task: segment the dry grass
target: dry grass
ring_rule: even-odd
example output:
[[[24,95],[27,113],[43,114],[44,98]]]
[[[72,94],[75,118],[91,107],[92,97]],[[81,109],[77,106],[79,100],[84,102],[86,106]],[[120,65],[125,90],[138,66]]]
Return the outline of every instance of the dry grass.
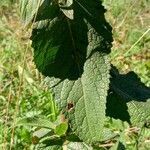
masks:
[[[108,8],[108,12],[106,16],[111,23],[113,27],[114,39],[112,51],[112,63],[118,67],[123,72],[127,72],[131,70],[135,71],[141,78],[142,82],[143,82],[148,86],[150,86],[150,22],[149,24],[150,16],[150,1],[142,0],[141,1],[135,0],[130,1],[128,0],[118,0],[120,1],[112,0],[106,0],[105,3],[106,7]]]

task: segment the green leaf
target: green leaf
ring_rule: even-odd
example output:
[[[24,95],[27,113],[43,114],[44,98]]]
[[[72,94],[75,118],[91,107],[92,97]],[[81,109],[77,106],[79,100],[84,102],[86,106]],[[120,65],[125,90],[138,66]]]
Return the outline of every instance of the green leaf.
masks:
[[[129,72],[129,73],[124,75],[120,75],[116,69],[114,67],[112,73],[111,71],[112,76],[111,83],[111,91],[108,98],[107,107],[107,115],[111,116],[115,118],[123,120],[123,121],[127,121],[132,124],[137,125],[141,123],[144,124],[145,121],[149,121],[150,119],[150,88],[147,87],[142,83],[141,82],[137,75],[133,72]]]
[[[64,137],[63,139],[62,139],[57,136],[58,137],[54,136],[48,136],[43,138],[39,141],[39,145],[38,143],[35,147],[36,150],[62,150],[63,148],[62,149],[63,144],[65,141]]]
[[[63,7],[69,7],[73,4],[73,0],[58,0],[60,6]]]
[[[105,116],[105,108],[107,93],[109,86],[109,68],[110,70],[109,60],[107,55],[110,51],[111,44],[112,40],[111,28],[105,20],[104,13],[105,11],[99,0],[88,0],[76,0],[73,4],[74,16],[73,20],[68,19],[61,10],[56,8],[55,13],[45,20],[37,21],[31,37],[32,41],[32,46],[34,49],[34,60],[36,65],[40,72],[47,76],[51,77],[49,80],[50,87],[53,87],[55,98],[64,114],[68,117],[69,121],[75,132],[80,138],[86,141],[91,142],[100,141],[102,136],[104,122]]]
[[[41,138],[45,136],[49,133],[50,133],[51,130],[46,128],[40,128],[40,129],[35,131],[33,134],[33,138],[41,139]]]
[[[114,133],[114,132],[107,128],[103,128],[102,140],[100,141],[105,141],[103,142],[110,140],[111,140],[118,137],[120,135],[118,133]]]
[[[63,111],[63,112],[68,114],[73,128],[76,132],[76,133],[80,138],[89,142],[96,141],[100,141],[102,137],[103,127],[104,122],[105,118],[105,105],[106,101],[107,91],[109,87],[109,66],[108,61],[106,56],[104,56],[98,52],[96,52],[87,60],[84,66],[84,71],[82,75],[78,80],[74,80],[72,81],[67,79],[60,83],[56,86],[53,89],[55,94],[55,98],[60,107]],[[59,80],[58,81],[53,79],[48,79],[51,86],[56,84]],[[72,106],[71,108],[68,106]]]
[[[46,128],[53,129],[55,128],[55,124],[54,124],[49,120],[47,118],[33,117],[25,117],[27,118],[23,118],[19,120],[18,119],[17,125],[33,126]]]
[[[71,150],[93,150],[93,148],[85,143],[83,142],[71,142],[68,144],[63,146],[64,149]]]
[[[65,135],[67,131],[68,127],[68,123],[66,122],[64,122],[56,126],[55,130],[54,131],[56,135],[61,136]]]
[[[111,45],[112,40],[111,27],[107,23],[104,18],[104,8],[102,7],[100,2],[95,1],[91,0],[87,2],[87,1],[83,0],[82,4],[79,5],[77,2],[74,2],[74,7],[75,15],[73,20],[69,20],[57,7],[53,7],[54,10],[50,10],[54,12],[53,15],[50,13],[46,14],[49,15],[49,18],[45,20],[37,22],[32,34],[32,46],[34,49],[34,61],[36,65],[40,72],[42,72],[46,76],[53,77],[57,77],[63,79],[69,78],[70,79],[78,79],[83,72],[83,66],[87,58],[95,51],[100,51],[104,53],[109,53]],[[93,15],[89,17],[89,13],[93,13]],[[90,5],[92,5],[95,9],[93,10]],[[54,4],[51,6],[55,6]]]
[[[73,19],[74,19],[74,12],[72,7],[73,3],[73,0],[59,0],[59,6],[62,11],[68,18]]]
[[[123,144],[123,142],[122,144],[119,140],[119,142],[117,142],[114,146],[109,149],[111,150],[126,150],[125,146]]]

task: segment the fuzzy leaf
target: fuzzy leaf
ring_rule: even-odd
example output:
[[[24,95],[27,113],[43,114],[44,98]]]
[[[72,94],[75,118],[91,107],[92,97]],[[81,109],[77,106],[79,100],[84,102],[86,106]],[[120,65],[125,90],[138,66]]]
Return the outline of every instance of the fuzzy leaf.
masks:
[[[49,133],[51,132],[51,130],[46,128],[41,128],[38,130],[36,130],[33,134],[34,139],[36,137],[38,139],[39,139],[45,136]]]
[[[74,12],[72,7],[73,3],[73,0],[59,0],[59,4],[60,8],[65,15],[69,18],[72,19],[74,19]]]
[[[52,14],[49,12],[49,19],[37,22],[37,23],[33,31],[31,39],[32,39],[32,46],[34,49],[34,60],[36,65],[40,72],[47,76],[52,77],[57,77],[63,79],[69,78],[70,79],[76,79],[82,75],[83,71],[83,66],[87,58],[95,51],[100,51],[104,53],[109,53],[111,45],[112,39],[111,28],[107,23],[104,18],[104,8],[102,7],[100,2],[95,1],[91,0],[88,3],[84,0],[82,5],[82,7],[78,3],[74,3],[74,8],[75,16],[74,20],[70,20],[64,16],[64,14],[56,7],[53,8],[52,12],[56,12]],[[89,12],[94,14],[93,16],[89,16]],[[89,5],[95,6],[95,10],[90,6]],[[82,8],[85,4],[85,10]],[[86,9],[92,9],[87,12]]]
[[[68,144],[63,146],[64,149],[71,150],[93,150],[93,148],[85,143],[83,142],[71,142]]]
[[[63,146],[62,148],[64,141],[65,143],[65,139],[62,139],[56,136],[48,136],[43,138],[38,142],[40,143],[35,146],[35,150],[63,150]]]
[[[73,4],[73,0],[59,0],[59,5],[62,7],[69,7]]]
[[[39,144],[41,145],[37,145],[35,149],[36,150],[63,150],[62,146],[57,145],[47,146],[43,144]]]
[[[108,115],[113,116],[113,117],[118,119],[118,118],[124,121],[128,121],[130,123],[137,125],[146,121],[150,121],[150,88],[147,87],[142,83],[141,82],[137,75],[133,72],[129,72],[128,74],[124,75],[120,75],[117,70],[113,68],[113,71],[111,72],[112,76],[111,83],[111,88],[112,92],[110,94],[108,98],[107,106],[108,110],[107,108]]]
[[[73,20],[68,19],[60,9],[56,9],[52,15],[50,15],[48,19],[37,21],[31,37],[32,41],[32,46],[34,49],[34,60],[36,65],[40,72],[47,76],[51,77],[49,80],[50,87],[53,87],[55,98],[64,114],[68,117],[73,129],[80,138],[89,142],[93,142],[101,140],[102,131],[104,123],[105,115],[105,106],[108,88],[109,88],[109,70],[110,68],[107,54],[111,51],[110,50],[112,39],[111,28],[105,20],[104,15],[105,11],[99,0],[88,0],[76,0],[73,4],[74,16]]]
[[[102,140],[100,141],[106,141],[111,140],[118,137],[119,135],[116,133],[115,133],[109,129],[107,128],[103,128]]]
[[[105,105],[106,101],[107,91],[109,87],[109,65],[107,61],[107,57],[104,56],[98,52],[92,55],[85,63],[84,67],[84,71],[81,77],[77,80],[72,80],[72,81],[67,79],[63,81],[53,88],[55,94],[55,98],[60,107],[63,111],[63,112],[68,114],[70,120],[73,128],[79,136],[80,138],[85,140],[89,142],[96,141],[100,141],[102,137],[102,131],[105,118]],[[54,85],[59,81],[51,79],[48,79],[51,86],[54,84]]]

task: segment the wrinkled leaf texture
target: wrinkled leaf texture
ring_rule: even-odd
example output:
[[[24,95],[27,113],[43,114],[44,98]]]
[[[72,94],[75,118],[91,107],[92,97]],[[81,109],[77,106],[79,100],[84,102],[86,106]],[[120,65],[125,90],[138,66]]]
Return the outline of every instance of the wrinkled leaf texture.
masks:
[[[37,67],[44,75],[48,77],[50,87],[52,87],[56,101],[62,111],[69,119],[73,131],[83,140],[90,142],[100,141],[101,139],[105,117],[106,101],[107,93],[109,86],[109,70],[110,68],[108,54],[110,51],[112,39],[111,28],[105,19],[104,14],[105,10],[99,0],[75,0],[72,5],[74,13],[74,20],[70,19],[63,13],[58,4],[49,0],[42,2],[36,17],[31,39],[34,50],[34,60]],[[45,13],[40,13],[40,10],[50,10]],[[72,108],[68,108],[71,103]]]
[[[69,144],[65,145],[64,146],[64,150],[66,148],[68,150],[93,150],[93,148],[92,147],[87,145],[86,143],[82,142],[70,142]]]
[[[119,74],[118,70],[116,68],[112,67],[111,74],[112,78],[111,79],[111,84],[110,82],[111,87],[109,95],[107,99],[107,108],[106,113],[107,115],[116,119],[121,119],[122,121],[126,121],[130,124],[135,125],[142,125],[146,122],[149,122],[150,120],[150,88],[146,87],[140,80],[138,76],[133,72],[130,72],[126,74]]]
[[[136,125],[142,122],[149,121],[150,111],[149,107],[150,99],[150,90],[142,84],[138,78],[133,72],[125,75],[121,75],[113,68],[111,72],[111,80],[108,98],[107,93],[109,86],[109,60],[107,55],[110,51],[112,39],[111,28],[105,20],[104,14],[105,10],[102,6],[100,1],[96,0],[74,0],[71,9],[73,12],[71,19],[66,12],[68,10],[63,11],[58,4],[50,0],[41,1],[39,9],[37,7],[37,3],[32,2],[29,7],[30,0],[21,0],[27,4],[23,5],[22,9],[23,18],[26,24],[31,23],[36,15],[34,27],[31,38],[32,42],[32,46],[34,49],[34,60],[37,67],[45,76],[48,76],[47,81],[49,85],[53,90],[55,98],[61,110],[69,119],[72,128],[79,137],[83,140],[91,142],[100,141],[102,133],[105,115],[105,108],[107,116],[126,121],[131,124]],[[106,96],[107,98],[107,105],[106,105]]]
[[[73,3],[73,0],[59,0],[59,3],[60,9],[69,19],[73,19],[74,17],[74,12],[72,7]]]

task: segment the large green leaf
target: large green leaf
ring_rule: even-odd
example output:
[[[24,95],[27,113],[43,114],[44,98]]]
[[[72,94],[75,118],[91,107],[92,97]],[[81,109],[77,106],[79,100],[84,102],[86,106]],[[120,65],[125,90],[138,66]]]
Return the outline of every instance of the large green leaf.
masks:
[[[86,61],[84,67],[84,71],[82,75],[78,80],[74,80],[72,81],[67,79],[63,81],[53,88],[57,102],[64,113],[67,113],[71,122],[72,127],[76,132],[79,136],[80,138],[90,142],[93,141],[100,141],[102,137],[103,127],[104,122],[105,118],[105,109],[106,99],[109,82],[109,65],[107,61],[107,57],[104,56],[98,52],[96,52]],[[51,79],[52,80],[49,84],[52,86],[59,82],[59,81]]]
[[[147,87],[142,83],[141,82],[137,75],[133,72],[129,72],[128,74],[124,75],[120,75],[116,69],[114,67],[111,73],[112,74],[111,85],[111,91],[108,97],[107,106],[107,115],[111,116],[115,118],[120,119],[124,121],[128,121],[130,123],[137,125],[146,121],[150,121],[150,88]]]
[[[52,9],[53,15],[49,12],[49,19],[43,20],[43,17],[41,17],[42,21],[37,22],[36,26],[33,31],[32,38],[32,46],[34,49],[34,60],[37,67],[44,75],[58,77],[62,79],[68,78],[71,79],[77,79],[83,72],[83,67],[84,63],[88,57],[93,53],[91,52],[97,51],[97,50],[102,52],[109,53],[112,39],[110,26],[107,24],[104,18],[104,10],[100,3],[96,1],[89,0],[88,2],[84,0],[85,1],[81,1],[83,4],[74,3],[74,19],[72,20],[68,19],[54,4],[53,11]],[[95,10],[91,9],[91,4],[94,8],[95,6]],[[88,15],[92,13],[92,16]]]
[[[71,124],[72,128],[79,137],[84,140],[91,142],[99,141],[101,140],[103,127],[105,116],[105,108],[107,93],[109,86],[109,70],[110,68],[107,54],[110,50],[112,39],[111,28],[105,20],[104,15],[105,11],[99,0],[88,0],[77,0],[73,2],[74,19],[72,20],[67,17],[62,10],[57,7],[53,7],[54,11],[53,15],[49,15],[48,19],[43,20],[43,17],[41,17],[41,21],[37,21],[31,37],[32,41],[32,46],[34,49],[34,60],[37,67],[44,75],[49,76],[50,87],[53,87],[55,98],[64,114],[68,115],[69,121]]]

